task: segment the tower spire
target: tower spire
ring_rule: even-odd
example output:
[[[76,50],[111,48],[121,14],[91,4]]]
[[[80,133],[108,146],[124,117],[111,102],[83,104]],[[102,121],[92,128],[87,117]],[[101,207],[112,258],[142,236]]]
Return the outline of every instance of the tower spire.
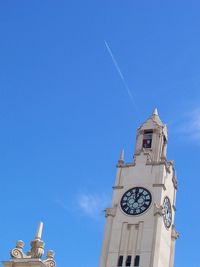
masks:
[[[155,115],[158,116],[158,112],[157,108],[155,108],[152,114],[154,117]]]

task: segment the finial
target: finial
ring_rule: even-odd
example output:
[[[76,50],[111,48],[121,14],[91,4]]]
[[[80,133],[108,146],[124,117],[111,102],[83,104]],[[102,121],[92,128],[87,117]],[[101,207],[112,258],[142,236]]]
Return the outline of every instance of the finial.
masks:
[[[124,149],[122,149],[120,155],[120,161],[124,161]]]
[[[46,258],[49,259],[53,259],[55,255],[55,252],[53,250],[49,250],[47,253],[47,254]]]
[[[30,251],[31,258],[42,258],[42,257],[44,253],[44,244],[43,240],[41,240],[43,224],[44,223],[40,222],[37,229],[35,238],[31,243],[31,253]]]
[[[16,243],[16,248],[18,248],[23,249],[23,248],[25,244],[22,240],[18,240]]]
[[[118,165],[123,165],[124,163],[124,149],[122,149],[120,155],[120,157],[118,161]]]
[[[49,250],[47,253],[46,260],[44,262],[45,266],[48,267],[56,267],[56,263],[54,259],[55,254],[53,250]]]
[[[155,108],[152,114],[153,115],[157,115],[158,117],[158,112],[157,108]]]
[[[43,222],[40,222],[37,229],[35,237],[35,239],[41,239],[42,235],[43,226]]]

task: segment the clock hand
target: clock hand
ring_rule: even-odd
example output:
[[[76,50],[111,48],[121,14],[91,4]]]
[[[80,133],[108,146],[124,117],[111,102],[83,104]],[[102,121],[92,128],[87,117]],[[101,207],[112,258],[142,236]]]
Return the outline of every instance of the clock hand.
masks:
[[[142,193],[139,193],[136,198],[135,201],[137,202],[140,197],[141,197]]]
[[[138,193],[138,191],[140,190],[136,189],[135,194],[135,198],[134,198],[137,203],[138,196],[139,191]]]

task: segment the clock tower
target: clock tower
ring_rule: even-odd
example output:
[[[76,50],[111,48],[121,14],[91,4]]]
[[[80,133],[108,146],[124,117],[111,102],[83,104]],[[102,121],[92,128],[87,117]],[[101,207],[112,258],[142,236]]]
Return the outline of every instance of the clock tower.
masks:
[[[166,155],[168,138],[167,127],[160,119],[156,108],[153,113],[137,130],[137,135],[133,162],[127,164],[124,160],[124,151],[122,151],[117,166],[117,171],[115,183],[113,190],[112,206],[105,210],[106,223],[102,250],[99,267],[173,267],[174,258],[175,242],[178,236],[174,225],[175,207],[177,185],[176,174],[173,160],[168,161]]]

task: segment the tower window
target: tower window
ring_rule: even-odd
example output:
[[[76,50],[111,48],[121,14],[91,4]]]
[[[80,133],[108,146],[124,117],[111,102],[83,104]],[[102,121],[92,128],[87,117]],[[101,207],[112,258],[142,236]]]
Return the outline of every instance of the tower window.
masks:
[[[126,267],[131,266],[131,258],[133,258],[129,255],[128,254],[126,261]]]
[[[121,267],[123,264],[123,256],[119,256],[118,261],[118,265],[116,266]]]
[[[136,255],[134,263],[134,267],[139,267],[140,260],[140,256],[138,255]]]
[[[143,140],[143,148],[151,148],[152,142],[153,130],[146,130],[144,131]]]

